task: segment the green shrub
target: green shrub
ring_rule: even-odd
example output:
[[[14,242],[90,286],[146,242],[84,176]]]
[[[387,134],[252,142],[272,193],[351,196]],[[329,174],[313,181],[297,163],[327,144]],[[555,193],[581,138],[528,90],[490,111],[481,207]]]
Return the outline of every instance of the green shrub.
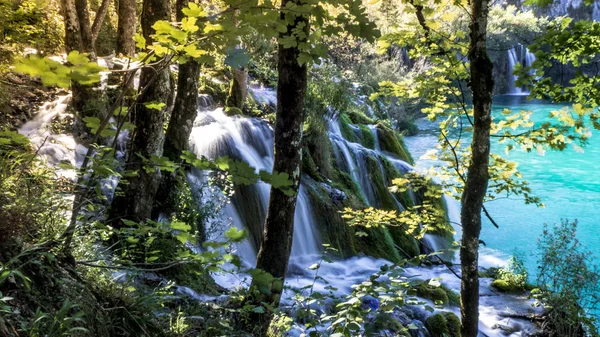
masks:
[[[525,267],[524,262],[519,256],[513,255],[509,260],[507,266],[497,269],[496,278],[491,285],[501,292],[522,292],[526,290],[527,281],[528,277],[528,273]]]
[[[555,332],[557,336],[572,337],[585,335],[590,336],[598,336],[598,327],[595,315],[600,308],[600,268],[595,262],[595,258],[576,237],[577,223],[565,220],[550,229],[545,224],[543,232],[538,242],[539,258],[537,283],[540,290],[533,292],[539,304],[543,305],[548,311],[547,317],[550,330]]]

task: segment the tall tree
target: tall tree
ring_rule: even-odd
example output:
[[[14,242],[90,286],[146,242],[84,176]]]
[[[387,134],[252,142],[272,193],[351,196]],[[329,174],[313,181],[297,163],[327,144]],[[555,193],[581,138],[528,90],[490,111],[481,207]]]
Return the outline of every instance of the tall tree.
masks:
[[[164,145],[164,155],[172,161],[178,162],[183,151],[188,148],[189,139],[198,110],[198,96],[200,69],[200,64],[196,61],[191,59],[186,62],[179,65],[179,70],[177,86],[177,93],[166,133]],[[159,192],[156,197],[153,214],[153,218],[157,217],[159,211],[170,213],[176,185],[176,177],[172,174],[164,173],[162,177]],[[191,1],[189,0],[176,0],[177,20],[181,22],[184,16],[182,11]]]
[[[286,271],[291,250],[296,202],[301,178],[302,130],[306,107],[305,103],[307,84],[307,66],[298,62],[301,51],[297,46],[284,46],[280,43],[278,47],[278,68],[277,103],[274,143],[274,159],[273,172],[288,174],[291,180],[293,193],[287,194],[276,188],[271,188],[262,244],[258,253],[256,268],[270,274],[278,280],[269,285],[270,289],[259,296],[259,301],[278,306],[283,288],[283,282]],[[288,13],[281,12],[281,20],[287,24],[287,32],[279,34],[280,39],[298,38],[298,45],[307,38],[309,31],[309,19],[307,15]],[[303,5],[303,0],[283,0],[281,4],[282,9]],[[265,285],[259,285],[257,280],[253,278],[252,287],[257,290]],[[262,326],[268,326],[268,318]]]
[[[462,197],[461,221],[463,230],[462,243],[460,251],[462,276],[461,291],[461,307],[462,325],[461,332],[463,337],[474,337],[478,336],[479,310],[479,289],[478,260],[479,240],[481,228],[481,213],[489,179],[488,169],[489,165],[492,93],[494,84],[493,75],[493,64],[487,55],[486,41],[489,4],[488,0],[472,0],[471,5],[470,42],[468,58],[470,62],[470,87],[472,92],[474,123],[471,147],[472,156],[469,164],[467,176]]]
[[[162,59],[153,66],[149,66],[142,69],[140,80],[141,96],[135,109],[133,116],[135,128],[126,165],[126,170],[138,172],[135,176],[129,178],[122,195],[117,196],[113,201],[109,218],[115,227],[122,226],[121,218],[137,221],[143,221],[151,217],[152,206],[160,181],[160,171],[156,169],[148,171],[144,169],[144,160],[150,159],[153,155],[162,156],[163,150],[165,111],[169,108],[165,106],[158,108],[149,106],[148,103],[162,103],[169,102],[172,95],[171,77],[167,59]],[[144,0],[141,24],[144,37],[148,43],[152,44],[153,24],[159,20],[169,20],[169,0]]]
[[[137,15],[136,4],[136,0],[118,0],[118,19],[117,40],[116,53],[131,57],[135,52],[135,43],[133,39],[136,29]]]

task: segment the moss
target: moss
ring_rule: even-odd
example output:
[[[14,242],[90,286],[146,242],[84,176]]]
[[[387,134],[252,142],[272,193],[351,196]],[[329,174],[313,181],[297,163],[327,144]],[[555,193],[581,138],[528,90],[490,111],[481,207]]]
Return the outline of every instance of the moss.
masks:
[[[386,259],[393,262],[400,262],[401,257],[397,249],[395,248],[394,241],[387,228],[383,227],[378,227],[376,228],[360,228],[360,230],[366,233],[366,236],[357,236],[358,243],[357,244],[357,250],[373,257]]]
[[[317,166],[314,161],[309,151],[305,146],[302,150],[302,172],[306,174],[312,178],[318,181],[322,181],[321,175],[319,174]]]
[[[360,191],[360,188],[357,183],[348,173],[341,171],[337,169],[334,169],[334,175],[332,183],[331,181],[331,186],[339,189],[345,192],[349,202],[349,207],[354,208],[359,208],[364,207],[366,203]]]
[[[319,178],[316,180],[323,180],[322,177],[329,179],[334,179],[333,169],[334,165],[333,147],[327,133],[327,127],[323,118],[319,115],[319,119],[311,118],[305,124],[306,132],[304,138],[306,153],[308,153],[311,157],[314,167],[312,168]]]
[[[355,124],[373,124],[375,121],[371,118],[367,116],[365,112],[366,108],[367,107],[363,105],[357,106],[358,105],[353,105],[348,109],[347,113],[351,121]]]
[[[394,242],[403,255],[408,258],[416,257],[420,254],[420,250],[418,241],[411,235],[401,228],[397,227],[390,227],[389,230],[391,236]]]
[[[478,273],[480,278],[490,278],[497,279],[499,276],[499,270],[500,268],[495,267],[491,267],[484,270],[480,270]]]
[[[242,110],[236,107],[234,107],[228,106],[230,107],[225,107],[224,112],[227,116],[243,115],[243,114]]]
[[[429,281],[424,281],[419,284],[416,288],[417,294],[418,296],[423,298],[428,299],[434,302],[441,302],[445,305],[449,304],[449,299],[448,295],[445,290],[445,289],[440,286],[434,286],[429,284]]]
[[[393,196],[389,191],[389,186],[387,177],[382,174],[382,171],[377,158],[369,156],[366,160],[367,160],[367,167],[369,179],[373,184],[374,189],[375,197],[378,203],[376,206],[379,208],[387,210],[396,210],[397,206],[396,201]]]
[[[435,314],[428,317],[425,323],[426,327],[431,334],[432,337],[461,337],[460,328],[460,322],[457,316],[450,312],[444,312]]]
[[[347,140],[351,142],[359,142],[359,140],[356,135],[354,131],[350,126],[351,122],[347,115],[343,114],[340,114],[339,118],[340,130],[341,132],[343,137]]]
[[[449,312],[444,314],[446,319],[448,329],[450,333],[450,336],[460,337],[461,335],[460,331],[461,327],[461,324],[460,319],[454,314]]]
[[[381,150],[391,153],[400,159],[412,164],[415,163],[407,149],[401,136],[397,133],[382,123],[377,123],[377,133]]]
[[[307,191],[312,202],[311,204],[315,219],[317,219],[317,226],[323,243],[328,243],[334,248],[338,249],[338,252],[341,257],[348,257],[356,254],[358,250],[356,250],[354,229],[346,224],[342,218],[340,212],[345,205],[335,205],[324,188],[313,179],[305,177],[303,180],[307,187]]]
[[[369,127],[363,124],[360,124],[359,127],[360,128],[362,137],[361,142],[362,145],[370,149],[375,149],[375,138],[373,134],[373,133]]]
[[[365,332],[369,335],[377,335],[377,333],[383,330],[389,330],[394,332],[396,336],[410,336],[410,335],[398,320],[395,319],[391,314],[384,312],[379,312],[371,322],[365,324]]]
[[[459,306],[460,304],[460,294],[453,290],[449,288],[442,284],[441,287],[446,293],[449,301],[448,304],[455,306]]]
[[[509,293],[522,292],[523,290],[522,288],[509,282],[505,280],[499,279],[492,281],[491,286],[493,287],[499,291],[505,293]]]

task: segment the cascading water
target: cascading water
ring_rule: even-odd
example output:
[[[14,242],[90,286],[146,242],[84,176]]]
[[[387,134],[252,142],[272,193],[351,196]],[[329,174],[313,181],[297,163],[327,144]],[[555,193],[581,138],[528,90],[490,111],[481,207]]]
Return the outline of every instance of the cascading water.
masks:
[[[273,130],[265,121],[254,118],[231,117],[224,115],[222,108],[209,111],[202,111],[199,116],[191,135],[190,142],[191,149],[198,155],[213,159],[224,156],[245,161],[252,167],[258,170],[271,171],[273,163]],[[232,203],[227,206],[225,212],[237,228],[247,228],[255,235],[247,242],[238,247],[238,253],[248,265],[254,266],[257,251],[260,244],[260,236],[269,197],[270,185],[260,182],[252,186],[242,186],[236,189]],[[298,196],[295,217],[294,236],[292,248],[292,257],[301,256],[311,256],[320,253],[319,235],[315,227],[316,223],[305,187],[301,186]],[[204,179],[201,172],[193,172],[195,179],[200,180]]]
[[[524,67],[530,67],[536,59],[535,55],[526,47],[520,44],[512,48],[507,51],[508,55],[508,61],[509,71],[508,78],[509,90],[509,94],[516,95],[527,95],[530,93],[515,85],[515,81],[516,82],[519,76],[513,74],[516,65],[519,64]],[[530,75],[534,75],[533,74],[530,70]]]
[[[87,149],[86,147],[77,143],[72,135],[64,133],[52,133],[52,124],[55,120],[59,122],[63,121],[72,116],[66,112],[68,103],[71,98],[71,94],[61,96],[54,101],[43,104],[34,118],[34,119],[26,123],[19,129],[19,133],[28,137],[40,157],[44,158],[50,166],[57,166],[61,163],[68,163],[74,167],[79,166],[83,160]],[[57,169],[57,173],[64,177],[75,179],[76,172],[73,170]]]
[[[202,110],[191,135],[190,144],[195,154],[213,158],[225,155],[246,161],[255,168],[270,171],[273,161],[273,131],[267,123],[259,119],[224,116],[222,109],[210,110],[213,103],[208,97],[201,96]],[[320,240],[316,226],[317,222],[306,186],[300,188],[295,219],[294,240],[290,265],[290,275],[286,281],[288,286],[299,288],[312,284],[314,280],[314,271],[307,271],[305,267],[319,260]],[[331,121],[329,133],[339,168],[348,173],[358,182],[365,195],[371,194],[373,183],[368,181],[369,171],[368,160],[376,160],[379,173],[384,174],[382,160],[387,160],[402,173],[415,170],[410,164],[381,151],[376,127],[369,126],[375,138],[375,150],[368,149],[357,143],[350,142],[342,136],[338,121]],[[68,100],[67,95],[54,102],[46,104],[31,122],[25,124],[19,132],[29,136],[35,146],[45,145],[38,152],[47,157],[49,163],[54,164],[66,160],[75,165],[79,164],[87,148],[77,144],[71,136],[64,134],[53,134],[47,130],[53,118],[63,118]],[[482,293],[486,295],[482,300],[480,329],[487,336],[500,336],[506,334],[499,331],[498,326],[510,328],[514,337],[533,330],[533,326],[525,320],[510,319],[511,316],[529,314],[528,301],[511,295],[500,295],[490,290],[488,279],[482,281]],[[354,257],[346,260],[323,263],[318,275],[329,281],[329,285],[337,289],[334,294],[341,297],[351,292],[352,286],[365,280],[389,261],[367,257]],[[268,200],[269,186],[262,182],[248,188],[237,203],[233,202],[226,206],[225,213],[237,228],[245,228],[245,218],[249,213],[264,214]],[[408,268],[407,274],[424,280],[441,277],[444,284],[456,291],[460,288],[459,280],[445,266]],[[236,247],[247,266],[254,267],[257,242],[246,240]],[[459,211],[455,201],[448,198],[446,202],[448,217],[453,224],[459,222]],[[202,301],[226,301],[226,299],[199,295],[188,288],[178,287],[186,295]],[[189,175],[191,181],[206,181],[207,172],[192,171]],[[408,308],[420,313],[415,318],[415,324],[422,327],[422,323],[430,313]],[[244,276],[234,276],[225,281],[216,277],[223,285],[233,285],[235,277],[239,282]],[[318,281],[314,284],[314,291],[328,292],[325,283]],[[262,88],[266,103],[270,103],[275,93]],[[425,240],[433,249],[440,249],[435,239],[428,235]],[[497,264],[500,260],[482,253],[482,260]],[[282,305],[289,303],[292,293],[286,292]],[[366,197],[370,204],[377,206],[378,199]],[[417,335],[428,336],[427,331],[421,328]],[[243,197],[256,196],[255,203]],[[457,312],[457,307],[450,307],[452,311]],[[398,201],[398,210],[403,207]]]

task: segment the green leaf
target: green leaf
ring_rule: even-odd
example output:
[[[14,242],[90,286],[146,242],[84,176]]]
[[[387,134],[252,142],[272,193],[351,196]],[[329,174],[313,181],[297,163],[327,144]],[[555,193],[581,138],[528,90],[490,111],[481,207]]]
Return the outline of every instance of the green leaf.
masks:
[[[146,108],[160,111],[161,110],[166,106],[166,104],[162,102],[147,102],[149,103],[144,103],[144,105]]]
[[[231,227],[225,232],[225,236],[233,242],[237,242],[241,241],[247,237],[247,231],[245,230],[239,230],[235,227]]]
[[[188,4],[188,8],[183,8],[182,10],[183,14],[187,16],[188,17],[202,17],[206,15],[203,9],[196,4],[196,3],[191,2]]]
[[[250,58],[244,49],[234,48],[236,49],[227,49],[227,55],[224,62],[228,65],[234,68],[242,68],[249,64]]]
[[[170,227],[174,230],[187,231],[191,230],[191,226],[183,222],[176,221],[172,221],[174,222],[171,222]]]

